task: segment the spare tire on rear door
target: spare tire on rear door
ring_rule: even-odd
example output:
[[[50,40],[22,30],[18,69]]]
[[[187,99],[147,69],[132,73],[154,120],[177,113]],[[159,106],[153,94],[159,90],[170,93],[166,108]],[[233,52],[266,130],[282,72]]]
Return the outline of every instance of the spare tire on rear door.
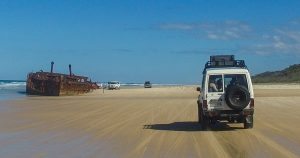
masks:
[[[233,109],[236,110],[241,110],[243,109],[249,104],[250,100],[250,94],[247,89],[246,87],[239,85],[231,85],[233,86],[228,86],[226,91],[225,94],[225,100],[228,106]]]

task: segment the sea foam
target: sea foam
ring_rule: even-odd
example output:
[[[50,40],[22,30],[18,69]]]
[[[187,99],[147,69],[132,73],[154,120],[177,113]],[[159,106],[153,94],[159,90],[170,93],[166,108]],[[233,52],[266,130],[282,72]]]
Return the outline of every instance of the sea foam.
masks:
[[[24,81],[8,80],[0,80],[0,89],[18,89],[25,88],[26,84],[26,82]]]

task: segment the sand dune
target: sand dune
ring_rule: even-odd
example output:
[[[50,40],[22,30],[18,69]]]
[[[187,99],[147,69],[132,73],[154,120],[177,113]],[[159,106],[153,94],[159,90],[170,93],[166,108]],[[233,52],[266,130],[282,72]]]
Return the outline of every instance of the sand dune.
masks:
[[[300,157],[300,109],[299,105],[300,99],[300,89],[292,89],[285,88],[271,89],[256,88],[255,113],[254,128],[245,130],[241,124],[231,124],[219,123],[207,131],[201,131],[200,126],[197,122],[196,101],[198,94],[194,87],[185,87],[164,87],[148,89],[126,89],[107,91],[103,94],[101,90],[83,96],[71,97],[28,97],[24,99],[0,103],[0,157],[122,157],[250,157]]]

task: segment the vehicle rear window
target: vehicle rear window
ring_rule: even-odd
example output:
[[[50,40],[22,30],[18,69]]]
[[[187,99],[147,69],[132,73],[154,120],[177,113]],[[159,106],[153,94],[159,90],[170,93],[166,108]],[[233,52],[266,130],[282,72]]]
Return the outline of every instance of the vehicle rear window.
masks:
[[[208,88],[208,92],[223,92],[223,82],[222,75],[210,75],[209,78]]]
[[[224,75],[224,80],[225,90],[228,86],[233,85],[239,85],[243,86],[248,89],[248,85],[246,75],[244,74],[227,74],[229,75]]]

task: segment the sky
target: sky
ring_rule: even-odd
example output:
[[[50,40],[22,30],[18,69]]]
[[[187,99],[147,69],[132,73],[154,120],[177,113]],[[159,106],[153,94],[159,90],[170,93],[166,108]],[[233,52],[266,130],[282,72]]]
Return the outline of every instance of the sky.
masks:
[[[274,0],[270,1],[250,0],[135,0],[18,0],[0,0],[0,79],[9,79],[26,80],[27,73],[41,70],[50,71],[50,62],[54,61],[54,72],[68,73],[68,64],[72,64],[73,73],[88,76],[95,81],[106,82],[112,80],[117,80],[125,83],[142,83],[147,80],[157,83],[192,84],[200,84],[203,67],[210,55],[233,54],[238,59],[244,59],[252,75],[267,71],[280,70],[294,64],[300,64],[300,0]]]

